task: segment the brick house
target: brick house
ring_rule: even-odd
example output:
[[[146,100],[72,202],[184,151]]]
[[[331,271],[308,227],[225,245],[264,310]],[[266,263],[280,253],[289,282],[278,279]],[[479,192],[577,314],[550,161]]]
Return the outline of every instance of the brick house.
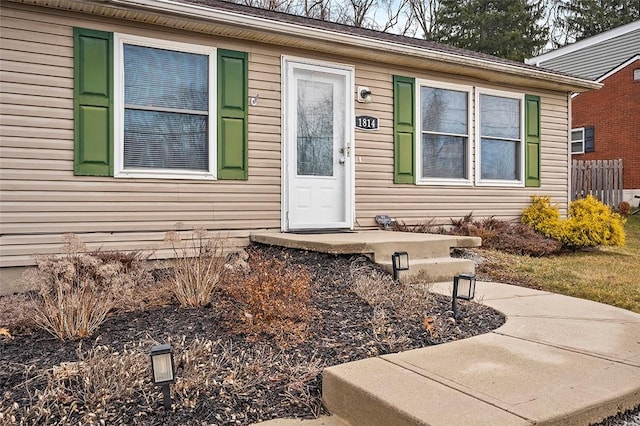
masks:
[[[640,195],[640,20],[527,60],[528,63],[594,80],[604,85],[600,90],[582,93],[573,95],[571,107],[571,150],[573,159],[586,160],[605,160],[622,158],[624,166],[624,189],[623,198],[637,207],[639,200],[633,195]]]

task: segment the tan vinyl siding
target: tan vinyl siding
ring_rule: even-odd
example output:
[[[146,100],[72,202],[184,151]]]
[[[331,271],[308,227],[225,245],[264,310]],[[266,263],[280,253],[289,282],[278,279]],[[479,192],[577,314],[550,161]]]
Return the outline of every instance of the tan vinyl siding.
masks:
[[[495,216],[507,219],[516,219],[530,200],[531,195],[540,194],[551,195],[565,213],[568,187],[567,173],[568,169],[567,132],[568,118],[567,94],[533,91],[520,87],[501,86],[480,81],[455,79],[450,76],[404,69],[378,68],[356,65],[356,85],[371,86],[375,101],[369,104],[356,104],[356,114],[368,114],[380,117],[380,130],[376,133],[356,131],[356,211],[357,225],[363,227],[376,227],[374,217],[378,214],[387,214],[409,224],[418,223],[428,218],[435,218],[442,223],[447,223],[449,218],[457,218],[472,212],[475,217]],[[394,74],[413,77],[426,80],[469,85],[474,87],[526,93],[541,96],[542,146],[541,150],[542,184],[540,188],[520,188],[446,185],[393,185],[392,116],[392,78]],[[472,149],[472,162],[475,167],[475,151]]]
[[[171,254],[163,243],[164,233],[181,221],[182,230],[200,226],[228,234],[232,246],[246,244],[251,230],[281,229],[281,55],[287,55],[351,65],[355,70],[355,85],[369,86],[373,93],[373,103],[355,104],[355,113],[379,117],[379,131],[355,131],[355,195],[356,227],[374,227],[374,215],[384,213],[413,224],[431,216],[444,220],[473,212],[475,216],[517,217],[532,194],[549,194],[566,210],[568,161],[567,140],[568,107],[566,93],[529,91],[525,88],[488,85],[483,82],[385,65],[360,62],[347,58],[191,33],[183,33],[159,27],[5,3],[0,18],[3,39],[0,45],[0,153],[2,182],[0,208],[0,266],[31,265],[33,253],[59,253],[63,233],[76,233],[93,248],[129,250],[134,249],[157,248],[156,256],[162,258]],[[99,178],[73,175],[73,61],[72,26],[146,36],[249,52],[249,95],[258,97],[257,105],[249,108],[249,181],[209,181]],[[393,185],[393,106],[392,78],[394,74],[539,95],[542,99],[542,188],[508,188],[461,186]]]
[[[230,236],[230,246],[247,245],[250,230],[280,229],[280,53],[275,49],[193,34],[185,35],[132,23],[101,20],[97,18],[3,3],[1,16],[2,38],[0,57],[1,102],[0,107],[1,213],[0,267],[31,264],[33,253],[59,253],[64,233],[76,233],[93,248],[129,250],[134,249],[157,248],[156,256],[162,258],[171,254],[163,243],[164,234],[180,221],[183,230],[201,226]],[[154,179],[123,179],[73,176],[73,26],[77,26],[247,51],[250,55],[249,93],[260,93],[258,105],[250,109],[249,126],[249,181],[201,181]]]

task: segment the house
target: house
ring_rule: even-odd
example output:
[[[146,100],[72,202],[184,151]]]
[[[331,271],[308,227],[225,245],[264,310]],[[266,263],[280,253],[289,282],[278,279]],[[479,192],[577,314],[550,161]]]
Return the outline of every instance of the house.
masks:
[[[566,211],[568,194],[570,94],[598,88],[600,84],[566,74],[425,41],[210,0],[115,0],[111,1],[27,0],[1,2],[2,205],[0,247],[2,268],[31,266],[34,253],[58,253],[63,233],[75,233],[92,248],[128,250],[158,246],[158,258],[172,255],[163,244],[164,233],[180,221],[183,230],[199,226],[224,232],[235,246],[247,245],[250,232],[375,228],[375,215],[384,213],[413,224],[430,217],[446,219],[472,213],[477,216],[517,217],[534,194],[548,194]]]
[[[572,158],[580,160],[601,160],[622,159],[624,168],[623,175],[623,198],[636,206],[640,200],[633,197],[640,194],[640,20],[631,23],[533,58],[527,59],[527,63],[571,74],[603,83],[601,90],[574,94],[571,107],[572,126],[571,143]]]

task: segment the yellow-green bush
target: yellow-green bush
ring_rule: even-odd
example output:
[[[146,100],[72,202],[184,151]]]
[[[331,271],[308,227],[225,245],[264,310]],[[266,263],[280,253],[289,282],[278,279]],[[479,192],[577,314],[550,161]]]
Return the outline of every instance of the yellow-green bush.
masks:
[[[565,246],[571,248],[590,247],[603,245],[608,246],[622,246],[625,242],[624,225],[625,219],[592,196],[574,201],[570,204],[568,218],[563,220],[560,216],[558,207],[551,204],[550,196],[533,196],[531,205],[523,211],[521,221],[543,234],[559,241]]]
[[[521,222],[532,227],[537,231],[548,237],[562,242],[564,231],[564,225],[557,206],[551,204],[551,200],[550,196],[532,196],[531,205],[523,210]]]

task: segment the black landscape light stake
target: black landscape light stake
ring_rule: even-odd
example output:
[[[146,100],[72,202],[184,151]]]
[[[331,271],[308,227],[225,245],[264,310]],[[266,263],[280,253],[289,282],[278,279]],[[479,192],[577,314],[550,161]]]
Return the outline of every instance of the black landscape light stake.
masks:
[[[152,370],[152,380],[154,384],[162,387],[164,404],[165,410],[170,410],[171,406],[171,398],[169,385],[175,381],[174,372],[173,350],[170,344],[163,344],[159,345],[156,345],[151,348],[150,354]]]
[[[469,274],[460,274],[454,276],[453,287],[452,304],[452,308],[454,316],[457,320],[458,317],[457,306],[456,299],[468,300],[472,300],[475,295],[475,291],[476,279],[475,275]]]
[[[399,271],[404,271],[409,270],[409,256],[407,252],[403,251],[397,251],[392,254],[393,278],[397,282],[399,279]]]

